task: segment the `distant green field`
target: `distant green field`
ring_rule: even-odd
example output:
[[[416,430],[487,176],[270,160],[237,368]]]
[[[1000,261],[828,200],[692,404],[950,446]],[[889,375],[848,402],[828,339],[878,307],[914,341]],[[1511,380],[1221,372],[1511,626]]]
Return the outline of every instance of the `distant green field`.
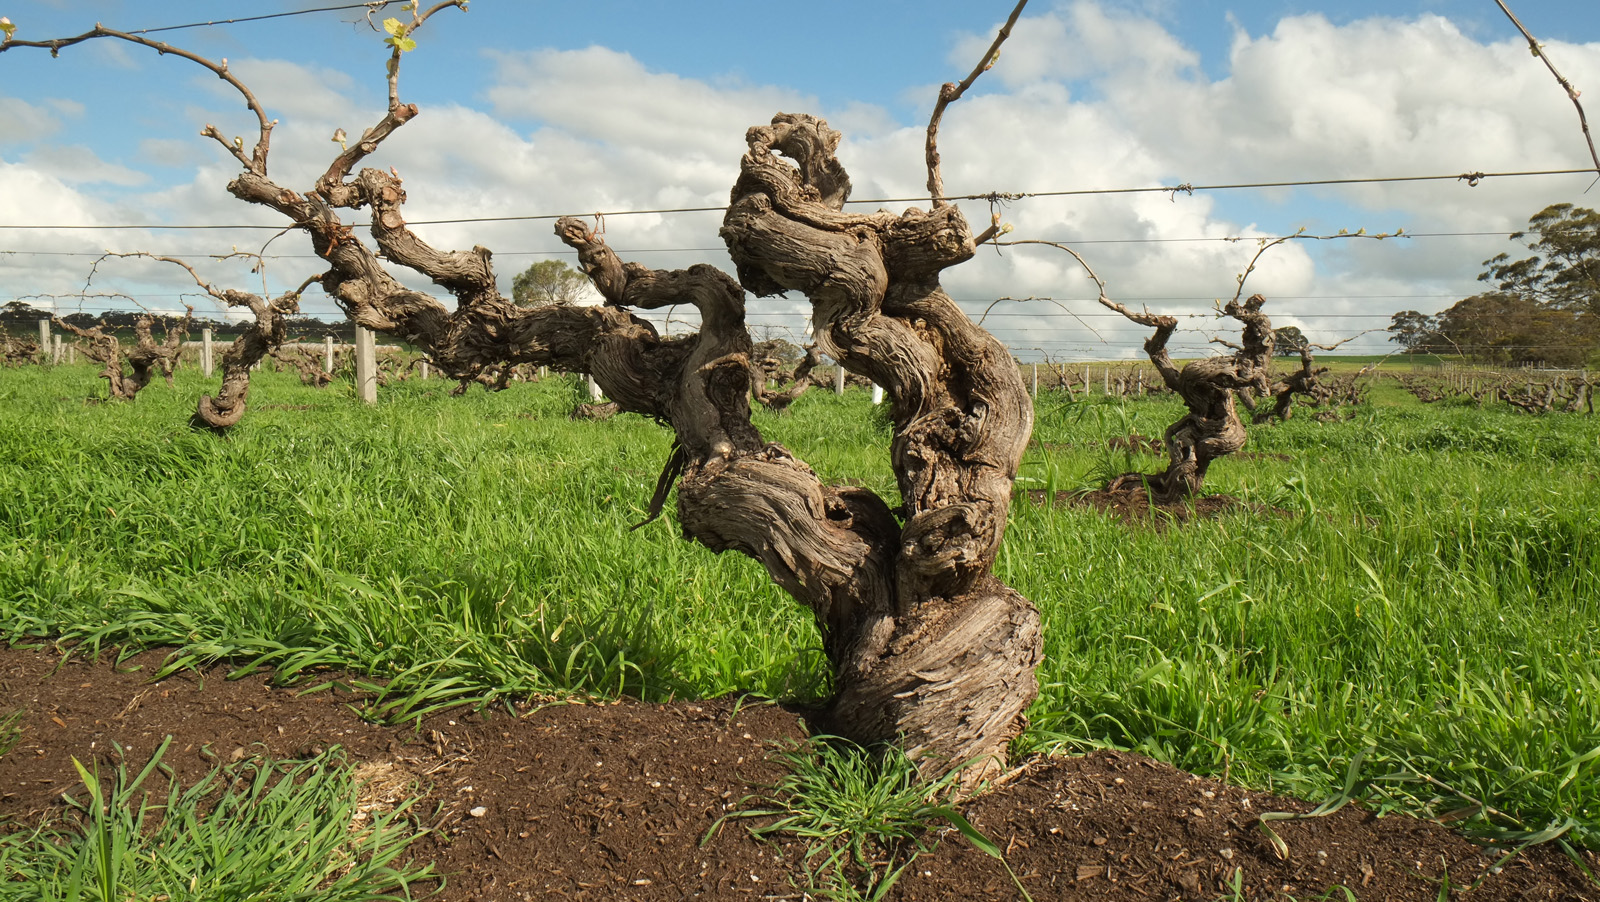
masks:
[[[357,404],[347,386],[311,391],[286,374],[258,373],[249,416],[224,439],[185,427],[205,379],[181,371],[175,389],[156,383],[134,403],[87,403],[105,392],[90,366],[0,369],[0,637],[179,647],[175,660],[273,664],[287,677],[319,667],[349,668],[390,682],[376,715],[399,717],[441,705],[547,693],[623,693],[653,699],[749,691],[804,700],[829,691],[814,625],[751,561],[682,542],[669,516],[635,532],[670,444],[666,431],[635,416],[600,423],[568,421],[577,388],[562,379],[452,399],[439,381],[384,388],[376,407]],[[1563,827],[1567,838],[1600,847],[1600,530],[1600,422],[1576,416],[1522,417],[1500,407],[1424,406],[1386,387],[1350,421],[1251,427],[1250,453],[1215,463],[1207,487],[1260,507],[1218,520],[1165,530],[1126,526],[1091,510],[1017,502],[997,573],[1040,606],[1046,627],[1041,695],[1018,751],[1110,744],[1139,750],[1194,771],[1319,799],[1339,790],[1352,757],[1364,752],[1361,789],[1373,805],[1430,814],[1485,802],[1467,825],[1516,834]],[[1159,469],[1158,457],[1107,449],[1109,437],[1160,434],[1179,412],[1170,400],[1072,402],[1046,393],[1018,488],[1085,489],[1127,469]],[[785,415],[758,413],[757,425],[831,479],[855,479],[892,498],[886,429],[861,390],[841,397],[813,391]]]

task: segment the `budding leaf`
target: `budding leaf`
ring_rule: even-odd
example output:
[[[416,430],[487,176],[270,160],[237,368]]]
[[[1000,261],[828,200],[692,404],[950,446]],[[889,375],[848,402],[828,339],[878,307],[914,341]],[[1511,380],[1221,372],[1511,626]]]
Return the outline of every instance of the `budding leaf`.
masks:
[[[6,17],[0,17],[0,33],[4,33],[4,41],[10,41],[14,35],[15,29],[15,25]]]
[[[345,132],[342,128],[338,128],[333,135],[331,140],[336,143],[340,143],[341,149],[346,149],[346,145],[347,137]]]
[[[417,43],[407,35],[409,28],[394,17],[383,20],[384,29],[391,36],[384,41],[403,53],[415,49]]]

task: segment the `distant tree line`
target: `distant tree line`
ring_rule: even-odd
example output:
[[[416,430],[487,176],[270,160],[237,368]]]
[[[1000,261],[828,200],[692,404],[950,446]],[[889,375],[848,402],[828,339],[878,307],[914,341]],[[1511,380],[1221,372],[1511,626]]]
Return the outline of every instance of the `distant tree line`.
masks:
[[[61,320],[84,329],[100,325],[109,333],[131,336],[134,332],[137,319],[141,316],[150,315],[159,329],[175,326],[183,320],[182,314],[146,314],[141,311],[114,311],[95,314],[76,312],[58,316]],[[331,323],[311,316],[287,317],[288,341],[320,342],[329,334],[342,343],[353,343],[355,325],[345,318]],[[13,301],[0,306],[0,326],[9,334],[22,337],[37,335],[37,321],[51,316],[50,312],[19,301]],[[235,338],[253,326],[251,322],[195,317],[191,327],[197,336],[200,328],[209,327],[218,341]]]
[[[1527,230],[1511,234],[1512,241],[1533,240],[1527,246],[1535,254],[1516,260],[1504,252],[1482,263],[1487,268],[1478,278],[1494,288],[1464,299],[1436,315],[1409,310],[1394,314],[1388,332],[1407,353],[1461,355],[1484,363],[1517,365],[1582,366],[1600,351],[1600,212],[1567,204],[1555,204],[1532,216]]]
[[[592,299],[588,277],[560,260],[551,259],[536,262],[514,278],[513,301],[522,306],[565,306]],[[142,311],[113,310],[98,314],[76,312],[58,316],[61,320],[83,329],[102,326],[105,332],[123,337],[133,336],[139,316],[150,315],[156,328],[165,329],[183,321],[182,314],[146,313]],[[354,343],[355,322],[343,317],[331,322],[306,315],[285,317],[288,342],[319,342],[330,335],[342,343]],[[26,338],[37,334],[37,321],[51,316],[50,311],[16,300],[0,305],[0,329],[10,335]],[[214,338],[230,340],[255,327],[250,320],[211,319],[201,316],[192,320],[192,329],[211,328]]]

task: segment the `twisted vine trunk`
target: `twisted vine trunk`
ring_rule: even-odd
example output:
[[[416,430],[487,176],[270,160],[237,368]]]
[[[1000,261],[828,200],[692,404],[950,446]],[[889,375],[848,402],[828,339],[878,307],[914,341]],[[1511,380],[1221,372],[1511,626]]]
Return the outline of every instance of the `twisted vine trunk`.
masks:
[[[1286,421],[1293,416],[1294,395],[1306,396],[1313,406],[1319,406],[1333,396],[1334,389],[1322,383],[1320,377],[1328,372],[1328,367],[1316,367],[1313,346],[1307,343],[1297,349],[1301,359],[1301,369],[1287,372],[1271,388],[1271,396],[1274,401],[1272,409],[1255,413],[1254,422],[1260,424],[1273,420]]]
[[[408,228],[401,210],[407,195],[396,171],[355,167],[419,112],[398,97],[399,46],[388,65],[389,104],[381,119],[342,149],[309,190],[296,191],[274,182],[267,169],[274,120],[227,66],[139,35],[98,28],[76,40],[109,37],[192,60],[236,88],[258,120],[258,139],[249,151],[209,124],[203,131],[245,167],[227,188],[238,199],[279,212],[303,231],[328,270],[314,278],[355,323],[413,344],[450,379],[498,384],[518,363],[591,374],[621,411],[643,414],[671,426],[677,439],[650,506],[654,518],[677,484],[677,512],[684,535],[716,551],[737,550],[761,563],[777,583],[813,612],[831,663],[835,694],[826,712],[827,728],[862,742],[899,742],[932,773],[975,762],[962,776],[968,787],[997,770],[1037,691],[1035,671],[1041,655],[1039,616],[1033,605],[990,573],[1003,537],[1014,478],[1032,426],[1032,406],[1010,353],[960,311],[938,284],[941,270],[972,257],[976,240],[957,209],[943,202],[934,143],[940,115],[988,66],[1023,7],[1022,0],[974,72],[960,85],[944,85],[927,137],[933,210],[849,216],[842,211],[851,183],[834,155],[840,136],[814,117],[782,115],[753,130],[721,232],[738,267],[739,280],[707,264],[667,272],[625,263],[581,221],[564,217],[555,228],[607,302],[602,306],[521,308],[499,294],[488,249],[437,251]],[[851,372],[886,388],[895,425],[891,454],[901,497],[897,509],[864,488],[827,487],[805,463],[762,437],[749,418],[756,370],[744,314],[746,289],[763,296],[794,289],[810,298],[819,347]],[[208,294],[255,311],[258,325],[225,354],[223,389],[201,400],[195,422],[223,430],[243,415],[249,365],[282,343],[281,313],[292,312],[298,291],[272,302],[207,286]],[[655,309],[692,303],[702,314],[699,334],[666,338],[629,308]],[[454,308],[395,279],[391,264],[423,274],[453,297]],[[344,209],[369,211],[372,248],[339,219]],[[465,0],[440,0],[427,10],[412,5],[408,36],[442,9],[466,7]],[[55,50],[61,42],[11,42]]]
[[[811,372],[821,363],[815,345],[805,348],[802,359],[791,368],[785,368],[772,341],[755,345],[752,362],[752,393],[755,400],[769,409],[776,411],[784,411],[803,394],[816,384]],[[775,389],[768,389],[769,380],[779,386]],[[787,382],[788,388],[780,387]]]
[[[1152,475],[1132,474],[1114,480],[1108,489],[1116,491],[1134,480],[1144,484],[1158,503],[1175,503],[1200,493],[1210,462],[1244,448],[1248,434],[1236,410],[1235,394],[1246,390],[1265,396],[1268,392],[1273,335],[1270,320],[1261,310],[1265,300],[1257,294],[1243,302],[1233,299],[1222,310],[1243,325],[1242,345],[1233,345],[1234,354],[1193,361],[1179,370],[1165,348],[1178,323],[1175,317],[1134,312],[1102,297],[1101,303],[1137,323],[1157,329],[1145,343],[1146,353],[1161,375],[1165,384],[1184,401],[1188,413],[1164,432],[1169,464],[1164,473]]]
[[[191,422],[191,426],[222,432],[239,423],[246,412],[252,367],[268,356],[275,354],[287,339],[287,322],[285,317],[299,312],[299,291],[290,292],[269,301],[257,295],[233,289],[215,290],[208,288],[213,295],[231,307],[243,307],[252,311],[256,321],[229,345],[221,358],[222,384],[216,395],[201,395]]]
[[[125,352],[115,334],[107,334],[101,325],[86,330],[63,320],[55,319],[57,325],[89,343],[84,348],[85,356],[106,366],[100,375],[107,380],[109,393],[112,398],[132,401],[159,373],[170,386],[182,343],[187,336],[193,311],[191,306],[179,324],[167,326],[164,340],[158,344],[151,333],[155,321],[149,316],[140,316],[135,322],[135,346]],[[124,369],[124,359],[128,366]]]
[[[826,637],[838,691],[828,711],[833,730],[864,741],[901,740],[909,753],[951,765],[978,759],[970,780],[996,767],[1037,691],[1034,673],[1041,655],[1038,613],[1028,601],[990,575],[1006,524],[1015,474],[1032,428],[1032,405],[1009,352],[961,311],[939,286],[939,272],[974,255],[973,235],[955,206],[902,214],[846,215],[850,179],[834,155],[840,136],[819,118],[780,114],[767,126],[752,128],[722,232],[744,286],[762,296],[797,290],[810,298],[818,346],[850,370],[886,388],[894,427],[891,454],[902,500],[896,513],[869,492],[827,489],[758,467],[732,487],[685,482],[679,510],[687,532],[713,548],[735,548],[763,561],[776,580],[815,612]],[[785,497],[784,516],[764,519],[728,516],[741,508],[758,511],[774,497]]]
[[[566,217],[556,227],[609,305],[546,313],[587,319],[566,324],[570,338],[585,329],[579,357],[557,352],[539,362],[587,368],[621,409],[654,416],[672,426],[678,440],[651,507],[655,514],[676,478],[678,518],[684,535],[715,551],[738,551],[760,562],[778,584],[813,612],[832,666],[835,694],[824,715],[824,728],[864,743],[897,742],[934,772],[973,762],[962,776],[969,787],[997,770],[1037,691],[1035,673],[1041,654],[1039,616],[1029,601],[990,575],[1005,527],[1015,474],[1031,430],[1032,406],[1008,351],[964,315],[939,287],[938,272],[973,255],[972,235],[955,207],[855,217],[841,212],[849,180],[833,155],[839,135],[813,117],[779,115],[770,127],[754,128],[722,232],[739,269],[739,282],[709,265],[669,273],[624,263],[581,221]],[[829,486],[784,447],[766,441],[749,420],[756,375],[745,317],[745,287],[764,295],[795,289],[811,298],[819,346],[849,369],[887,388],[896,427],[891,452],[903,501],[898,511],[867,489]],[[704,324],[697,335],[666,339],[621,308],[652,309],[694,303]]]

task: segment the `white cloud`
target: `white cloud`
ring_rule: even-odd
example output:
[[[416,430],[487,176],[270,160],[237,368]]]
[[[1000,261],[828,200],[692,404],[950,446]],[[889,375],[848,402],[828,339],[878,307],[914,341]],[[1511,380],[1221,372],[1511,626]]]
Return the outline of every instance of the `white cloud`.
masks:
[[[1079,1],[1021,23],[993,72],[1008,90],[951,108],[942,147],[966,185],[988,184],[1003,190],[1245,182],[1571,168],[1590,165],[1572,106],[1545,70],[1518,41],[1478,43],[1443,18],[1367,19],[1336,27],[1318,14],[1286,18],[1268,35],[1237,34],[1226,76],[1212,81],[1199,72],[1195,56],[1154,22]],[[1255,209],[1267,233],[1288,234],[1301,225],[1434,232],[1498,231],[1501,235],[1328,246],[1303,244],[1274,248],[1251,279],[1248,289],[1286,298],[1274,305],[1288,321],[1314,323],[1328,341],[1378,321],[1349,319],[1351,314],[1439,308],[1476,289],[1477,262],[1508,247],[1504,236],[1549,202],[1584,202],[1589,178],[1489,180],[1473,188],[1455,180],[1259,193],[1277,209],[1242,195],[1115,196],[1072,202],[1070,215],[1041,216],[1041,201],[1020,201],[1008,215],[1022,235],[1063,233],[1083,238],[1176,238],[1253,232],[1214,215],[1219,209]],[[1115,294],[1225,296],[1247,259],[1241,245],[1081,245]],[[1550,44],[1549,51],[1579,86],[1600,84],[1600,45]],[[1014,295],[1040,293],[1042,272],[1016,268],[982,280]],[[952,51],[952,62],[975,58],[988,39],[972,37]],[[985,138],[962,146],[964,124]],[[1008,109],[1012,122],[976,108]],[[978,282],[965,270],[950,283]]]
[[[599,46],[575,51],[540,50],[521,54],[497,54],[497,83],[486,92],[496,115],[516,119],[532,119],[587,140],[646,147],[662,152],[700,154],[719,146],[731,135],[737,140],[748,126],[768,121],[776,111],[792,112],[816,107],[815,99],[788,89],[766,86],[719,86],[669,73],[651,72],[629,55]]]
[[[53,108],[61,116],[74,119],[81,118],[87,109],[85,104],[79,101],[66,98],[47,98],[44,102]]]
[[[354,79],[346,72],[322,65],[309,65],[277,59],[231,59],[226,61],[230,71],[251,89],[273,117],[278,117],[285,121],[330,121],[349,109],[348,95],[356,86]],[[192,82],[205,88],[213,95],[234,105],[241,97],[232,86],[209,74],[193,76]]]
[[[196,166],[212,161],[214,156],[204,144],[191,138],[151,138],[142,140],[138,144],[138,159],[142,162],[166,166]]]
[[[135,186],[149,181],[148,175],[128,167],[102,160],[90,149],[81,145],[36,147],[25,158],[25,162],[42,175],[49,176],[68,184],[85,184],[102,183],[123,186]]]
[[[1199,57],[1152,19],[1104,9],[1096,3],[1079,2],[1045,15],[1025,18],[1001,48],[1000,59],[988,75],[1014,90],[1045,80],[1073,80],[1110,75],[1120,78],[1132,75],[1159,81],[1179,76],[1199,65]],[[968,73],[993,40],[993,34],[970,35],[957,42],[946,59],[955,70]]]
[[[18,144],[48,138],[59,130],[61,122],[52,112],[18,98],[0,96],[0,145]]]

